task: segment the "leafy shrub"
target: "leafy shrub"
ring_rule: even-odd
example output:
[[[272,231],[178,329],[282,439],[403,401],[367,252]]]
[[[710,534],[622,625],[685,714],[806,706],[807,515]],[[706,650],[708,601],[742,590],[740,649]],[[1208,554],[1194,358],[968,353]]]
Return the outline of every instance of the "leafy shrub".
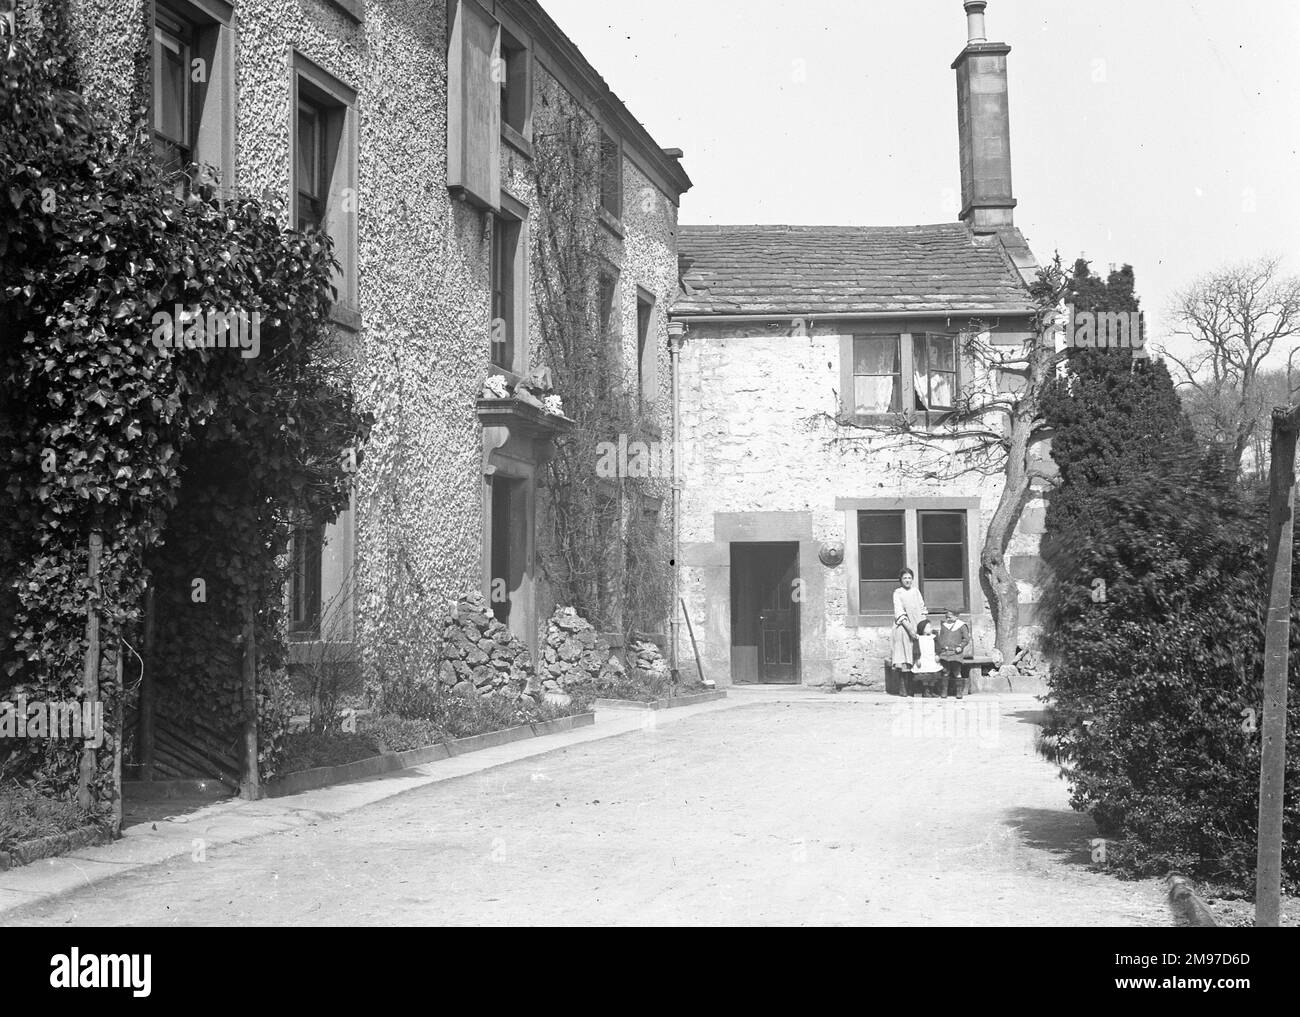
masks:
[[[92,817],[72,802],[48,797],[33,788],[12,786],[0,790],[0,850],[9,850],[24,842],[81,828],[92,822]]]
[[[641,702],[647,702],[670,697],[673,693],[669,674],[660,675],[645,671],[630,669],[621,674],[606,672],[587,685],[593,698],[608,698]]]
[[[441,732],[432,721],[403,717],[390,714],[365,716],[358,724],[358,732],[370,736],[383,752],[402,752],[432,745],[444,739]]]
[[[383,754],[373,734],[360,732],[352,733],[339,732],[317,733],[305,731],[285,735],[285,751],[281,773],[291,773],[320,767],[340,765]]]
[[[525,699],[512,700],[500,695],[481,696],[451,693],[436,686],[405,685],[390,690],[385,697],[386,711],[360,718],[356,734],[336,731],[292,733],[286,737],[287,748],[282,773],[322,766],[335,765],[388,752],[400,752],[522,725],[541,723],[584,712],[587,706],[576,699],[565,707],[545,702],[531,704]]]

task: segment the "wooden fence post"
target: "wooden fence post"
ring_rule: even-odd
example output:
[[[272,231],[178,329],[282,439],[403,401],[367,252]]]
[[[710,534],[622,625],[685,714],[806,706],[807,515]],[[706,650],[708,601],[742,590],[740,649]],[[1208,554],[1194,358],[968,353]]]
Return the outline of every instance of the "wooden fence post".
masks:
[[[87,645],[83,667],[83,698],[86,703],[93,704],[99,701],[100,635],[100,621],[98,609],[94,598],[87,601],[86,635]],[[92,785],[96,775],[96,749],[88,745],[83,745],[78,780],[78,803],[82,809],[89,811],[93,803]],[[99,578],[103,542],[102,533],[97,525],[90,532],[88,574],[92,589],[97,596],[101,592]]]
[[[251,599],[244,603],[242,679],[243,683],[244,725],[241,796],[251,801],[260,798],[260,782],[258,770],[258,751],[255,614]]]
[[[117,644],[116,679],[114,696],[113,723],[113,759],[114,795],[111,815],[113,837],[121,836],[123,813],[122,782],[122,768],[123,738],[125,726],[124,661],[124,644],[120,639]],[[108,719],[106,714],[104,722],[107,735]]]
[[[1294,515],[1295,460],[1300,414],[1299,406],[1289,409],[1277,408],[1273,410],[1270,475],[1269,555],[1270,584],[1265,639],[1262,739],[1257,848],[1256,927],[1278,927],[1280,911],[1287,690],[1288,674]]]
[[[154,717],[155,709],[153,675],[156,615],[155,614],[155,590],[152,583],[145,595],[143,652],[143,660],[138,711],[137,742],[143,780],[150,781],[154,780],[155,746]]]

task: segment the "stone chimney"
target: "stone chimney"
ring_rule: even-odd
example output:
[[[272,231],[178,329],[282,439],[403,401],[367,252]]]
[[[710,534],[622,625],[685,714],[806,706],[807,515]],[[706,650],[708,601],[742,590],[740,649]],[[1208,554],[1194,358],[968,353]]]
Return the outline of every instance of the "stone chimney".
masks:
[[[1011,48],[1004,43],[987,41],[984,12],[986,0],[966,0],[968,43],[951,65],[956,72],[961,180],[961,220],[969,223],[976,232],[985,233],[1013,224],[1013,212],[1016,202],[1012,194],[1006,57]]]

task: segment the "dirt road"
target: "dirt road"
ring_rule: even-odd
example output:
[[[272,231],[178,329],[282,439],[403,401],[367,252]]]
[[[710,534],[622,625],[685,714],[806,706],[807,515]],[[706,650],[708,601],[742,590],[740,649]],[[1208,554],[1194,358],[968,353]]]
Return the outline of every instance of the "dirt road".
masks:
[[[1158,882],[1125,883],[1088,868],[1092,822],[1068,810],[1066,786],[1032,750],[1032,714],[1026,705],[988,699],[934,705],[950,714],[925,714],[922,701],[852,702],[828,695],[824,700],[737,706],[566,749],[427,787],[303,829],[214,848],[91,886],[72,894],[6,914],[4,924],[598,924],[1135,925],[1169,925]]]

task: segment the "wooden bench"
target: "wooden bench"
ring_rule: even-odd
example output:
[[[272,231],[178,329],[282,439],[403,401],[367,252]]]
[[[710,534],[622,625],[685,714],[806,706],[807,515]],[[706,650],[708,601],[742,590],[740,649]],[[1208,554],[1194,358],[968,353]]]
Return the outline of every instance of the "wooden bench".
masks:
[[[983,681],[985,669],[996,664],[995,658],[988,656],[967,656],[961,660],[964,695],[977,691],[982,691],[977,684]],[[891,658],[884,658],[886,677],[886,693],[893,695],[912,695],[911,671],[901,671],[893,667]]]

